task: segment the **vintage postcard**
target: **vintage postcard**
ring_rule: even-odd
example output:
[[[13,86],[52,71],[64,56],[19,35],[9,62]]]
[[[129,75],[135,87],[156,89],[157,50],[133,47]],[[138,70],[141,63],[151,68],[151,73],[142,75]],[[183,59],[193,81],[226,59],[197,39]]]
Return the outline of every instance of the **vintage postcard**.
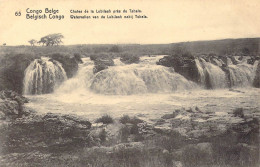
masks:
[[[109,0],[54,0],[12,0],[0,0],[0,167],[7,167],[258,167],[260,163],[259,159],[260,77],[260,0]]]

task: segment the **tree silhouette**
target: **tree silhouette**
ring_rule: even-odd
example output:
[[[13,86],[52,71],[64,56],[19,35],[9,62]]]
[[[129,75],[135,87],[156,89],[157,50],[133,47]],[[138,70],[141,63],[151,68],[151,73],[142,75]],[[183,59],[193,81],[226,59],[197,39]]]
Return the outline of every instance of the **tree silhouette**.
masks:
[[[32,40],[28,41],[31,45],[32,46],[34,46],[37,41],[34,39],[30,39]]]
[[[58,45],[64,42],[62,42],[62,38],[64,38],[64,36],[60,33],[56,33],[54,34],[50,34],[45,36],[41,38],[38,42],[40,45],[42,42],[43,47],[44,45],[49,46]]]

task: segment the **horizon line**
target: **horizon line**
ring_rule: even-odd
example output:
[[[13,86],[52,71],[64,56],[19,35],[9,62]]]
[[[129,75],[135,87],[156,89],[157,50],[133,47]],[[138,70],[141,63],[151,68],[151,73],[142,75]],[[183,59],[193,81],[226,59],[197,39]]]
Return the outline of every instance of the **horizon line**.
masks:
[[[183,41],[176,42],[164,43],[90,43],[74,44],[70,44],[54,45],[57,46],[68,46],[85,45],[159,45],[176,44],[181,43],[198,42],[203,42],[216,41],[227,40],[231,40],[248,39],[260,39],[260,37],[246,37],[242,38],[221,38],[205,40]],[[32,46],[27,44],[22,44],[20,45],[9,45],[3,46],[5,45],[0,45],[1,46],[7,47],[10,46]],[[42,46],[40,45],[35,45],[36,47],[38,46]]]

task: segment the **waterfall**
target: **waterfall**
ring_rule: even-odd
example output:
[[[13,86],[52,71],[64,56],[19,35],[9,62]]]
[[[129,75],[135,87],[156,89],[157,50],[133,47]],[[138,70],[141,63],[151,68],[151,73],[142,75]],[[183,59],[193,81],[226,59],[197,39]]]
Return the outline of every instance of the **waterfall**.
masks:
[[[227,62],[228,66],[224,68],[227,70],[223,71],[221,67],[222,62],[215,59],[213,59],[216,65],[210,63],[205,61],[203,58],[198,58],[200,59],[195,59],[196,67],[197,67],[199,76],[198,81],[201,85],[209,89],[223,88],[230,87],[240,87],[251,86],[255,76],[256,72],[256,67],[258,63],[257,60],[254,65],[246,64],[248,63],[244,60],[245,61],[240,61],[240,64],[235,65],[231,63],[231,60]],[[229,57],[228,60],[230,59]]]
[[[237,87],[252,86],[253,81],[255,77],[256,72],[256,68],[258,63],[257,60],[254,65],[246,64],[245,62],[241,64],[235,65],[229,65],[228,68],[230,83],[231,87]]]
[[[73,93],[77,92],[81,95],[83,92],[88,93],[110,94],[115,95],[125,95],[145,93],[175,92],[175,91],[191,89],[197,87],[197,84],[184,78],[184,77],[177,73],[171,68],[156,65],[156,61],[159,58],[153,57],[147,57],[139,59],[141,60],[140,64],[136,64],[126,65],[115,60],[115,66],[112,66],[93,75],[93,71],[94,63],[88,58],[83,58],[83,64],[79,65],[79,69],[77,74],[73,78],[69,79],[60,86],[55,92],[60,93]]]
[[[43,57],[40,59],[36,59],[27,67],[25,71],[24,84],[24,94],[38,94],[51,93],[57,87],[65,80],[67,79],[66,74],[61,64],[57,61],[51,59],[49,58]]]
[[[157,61],[164,56],[150,57],[146,56],[140,58],[140,64],[124,64],[118,58],[114,60],[116,66],[111,66],[106,69],[94,74],[93,72],[94,62],[87,58],[83,58],[83,64],[79,64],[79,69],[77,73],[74,77],[69,79],[60,85],[57,89],[55,87],[55,92],[61,94],[65,93],[88,94],[92,93],[116,95],[126,95],[148,93],[168,93],[193,89],[199,86],[195,83],[188,80],[183,76],[176,72],[175,72],[173,68],[157,65],[156,62]],[[252,65],[246,64],[239,64],[235,65],[231,64],[226,67],[223,66],[224,62],[216,58],[211,60],[215,63],[206,62],[203,58],[196,58],[195,62],[198,73],[198,83],[203,87],[210,89],[227,88],[230,86],[250,86],[254,78],[256,69],[256,65]],[[26,79],[26,81],[30,80],[34,80],[34,82],[28,82],[27,85],[33,83],[38,86],[31,85],[26,87],[33,87],[34,89],[44,87],[43,84],[44,77],[37,77],[43,75],[44,75],[43,64],[38,62],[41,60],[36,60],[33,65],[31,64],[27,71],[32,71],[26,76],[33,79]],[[50,60],[45,64],[54,64]],[[32,90],[28,91],[32,93]]]
[[[69,79],[61,85],[60,86],[55,92],[60,93],[76,93],[74,92],[82,93],[82,91],[88,91],[86,90],[90,87],[91,81],[94,75],[93,72],[94,62],[89,59],[91,58],[82,58],[83,63],[81,64],[79,64],[79,69],[77,73],[74,77]]]
[[[209,89],[223,88],[228,87],[227,77],[224,71],[218,66],[205,61],[205,60],[201,58],[198,60],[199,59],[195,59],[195,62],[198,70],[199,76],[199,83]]]
[[[118,67],[111,67],[96,74],[91,85],[91,89],[97,93],[108,94],[124,94],[122,95],[145,93],[154,93],[169,92],[173,92],[181,90],[186,90],[191,89],[196,87],[196,84],[190,81],[189,81],[179,74],[174,72],[171,68],[161,66],[153,65],[138,65],[129,65]]]

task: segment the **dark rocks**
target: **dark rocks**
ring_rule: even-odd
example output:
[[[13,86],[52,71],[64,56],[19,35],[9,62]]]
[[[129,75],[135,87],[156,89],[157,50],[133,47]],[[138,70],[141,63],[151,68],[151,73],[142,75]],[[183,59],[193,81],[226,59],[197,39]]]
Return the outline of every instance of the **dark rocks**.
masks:
[[[69,78],[73,77],[76,73],[78,69],[78,63],[82,61],[80,57],[77,54],[76,56],[64,55],[59,53],[55,53],[47,56],[61,63],[66,73],[68,78]]]
[[[9,152],[31,151],[34,150],[47,150],[52,152],[61,151],[69,151],[69,150],[84,146],[89,146],[92,141],[91,137],[88,135],[91,127],[91,123],[87,119],[80,117],[72,115],[53,114],[49,113],[44,115],[31,114],[28,116],[21,118],[19,118],[12,122],[5,128],[1,129],[0,136],[3,143],[3,151],[8,153]]]
[[[23,91],[23,84],[24,72],[25,70],[31,62],[32,61],[37,58],[39,58],[39,56],[32,55],[28,54],[6,54],[8,55],[4,56],[0,63],[0,90],[4,90],[7,89],[15,91],[21,94]]]
[[[163,58],[158,61],[160,62],[157,62],[157,65],[162,65],[168,67],[173,67],[175,71],[176,72],[182,75],[187,79],[192,81],[197,82],[199,81],[199,75],[195,60],[195,59],[196,58],[189,54],[184,54],[186,55],[180,55],[166,56]]]
[[[114,66],[114,62],[112,58],[98,58],[94,60],[94,64],[95,64],[93,71],[94,73],[98,73],[100,71],[104,70],[108,68],[108,66]]]
[[[260,88],[260,62],[258,62],[257,69],[256,70],[256,74],[253,82],[253,86],[257,88]]]
[[[26,114],[26,112],[23,107],[23,104],[28,102],[28,99],[24,97],[13,91],[7,90],[0,92],[0,112],[1,114],[0,119],[2,119],[2,120],[7,118],[11,119],[15,119],[22,116],[22,115]]]
[[[229,55],[222,56],[212,55],[200,55],[195,57],[190,54],[182,54],[176,55],[166,56],[159,60],[158,65],[162,65],[168,67],[173,67],[174,71],[182,75],[187,79],[197,83],[203,86],[208,89],[223,88],[229,87],[240,86],[244,84],[250,86],[252,85],[252,81],[255,87],[260,87],[260,75],[259,77],[260,71],[260,67],[259,63],[256,72],[256,76],[253,76],[255,70],[253,66],[258,59],[257,57],[243,56],[241,57]],[[248,74],[248,70],[253,71]],[[237,73],[241,73],[241,76],[237,74]],[[241,77],[243,81],[239,81]],[[244,65],[248,63],[248,66]]]
[[[81,55],[79,53],[75,53],[74,56],[74,57],[78,64],[84,63],[83,62],[81,58]]]
[[[174,111],[172,114],[166,114],[161,117],[163,119],[168,119],[175,118],[176,114]]]

